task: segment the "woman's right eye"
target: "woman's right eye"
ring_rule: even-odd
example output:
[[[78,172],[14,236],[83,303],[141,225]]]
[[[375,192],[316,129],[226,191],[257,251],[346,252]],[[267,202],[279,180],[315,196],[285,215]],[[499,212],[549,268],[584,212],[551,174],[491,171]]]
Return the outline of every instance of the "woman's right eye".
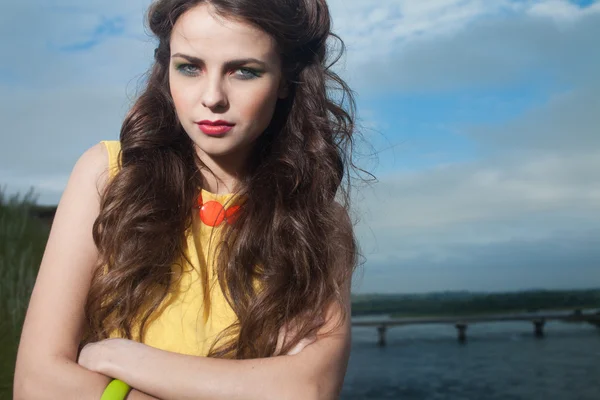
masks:
[[[192,64],[182,64],[176,67],[176,69],[181,73],[184,75],[189,76],[193,76],[197,75],[198,71],[198,67]]]

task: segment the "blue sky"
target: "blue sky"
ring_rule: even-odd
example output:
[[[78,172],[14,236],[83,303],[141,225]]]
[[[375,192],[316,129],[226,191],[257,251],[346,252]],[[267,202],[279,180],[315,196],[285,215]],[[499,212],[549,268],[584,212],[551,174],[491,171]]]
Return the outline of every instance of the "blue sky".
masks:
[[[357,162],[377,175],[378,183],[359,186],[354,192],[356,230],[365,260],[354,281],[354,292],[422,292],[444,290],[496,291],[535,288],[573,288],[600,287],[600,100],[600,53],[596,50],[600,31],[600,1],[535,0],[389,0],[383,1],[329,0],[336,31],[347,44],[347,53],[337,69],[357,93],[360,126],[368,145],[357,148]],[[146,69],[151,65],[154,43],[144,30],[143,19],[149,0],[29,1],[7,3],[0,19],[0,51],[11,56],[0,59],[0,120],[2,124],[0,155],[0,182],[11,194],[35,187],[42,204],[57,203],[78,155],[100,140],[118,138],[120,125]]]

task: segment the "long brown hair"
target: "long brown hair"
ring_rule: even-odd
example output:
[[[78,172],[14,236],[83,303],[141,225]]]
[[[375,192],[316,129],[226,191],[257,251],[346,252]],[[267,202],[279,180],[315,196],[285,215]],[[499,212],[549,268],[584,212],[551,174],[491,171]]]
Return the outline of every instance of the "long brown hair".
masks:
[[[250,22],[276,39],[282,62],[283,75],[289,85],[289,97],[278,100],[272,122],[256,142],[247,167],[249,172],[240,184],[238,192],[245,201],[235,223],[224,231],[215,266],[220,287],[238,319],[212,343],[208,356],[240,359],[270,356],[274,354],[280,327],[293,321],[298,325],[297,335],[284,345],[282,352],[288,351],[302,338],[316,332],[325,324],[321,316],[328,305],[338,302],[343,313],[338,324],[347,317],[348,287],[357,264],[358,249],[349,215],[353,137],[355,133],[355,105],[353,93],[346,84],[331,68],[344,52],[343,41],[331,31],[330,14],[325,0],[158,0],[151,5],[148,15],[149,26],[159,42],[146,86],[125,119],[120,134],[122,160],[119,172],[110,182],[102,196],[100,213],[93,227],[93,236],[100,254],[99,265],[94,276],[85,309],[88,325],[83,343],[103,339],[116,329],[125,337],[133,339],[135,321],[141,322],[137,340],[143,341],[145,327],[160,308],[173,283],[186,265],[185,232],[191,226],[193,205],[203,181],[197,166],[201,164],[191,140],[178,122],[168,84],[170,37],[174,24],[183,13],[201,3],[210,3],[218,15]],[[327,39],[337,38],[341,46],[338,56],[330,61]]]

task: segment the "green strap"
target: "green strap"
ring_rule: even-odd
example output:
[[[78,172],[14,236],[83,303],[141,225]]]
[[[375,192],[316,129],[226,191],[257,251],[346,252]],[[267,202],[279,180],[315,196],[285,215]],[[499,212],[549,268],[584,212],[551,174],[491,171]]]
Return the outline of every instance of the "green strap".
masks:
[[[130,390],[131,389],[129,385],[122,381],[117,379],[113,379],[108,385],[105,389],[102,395],[101,400],[124,400],[127,396]]]

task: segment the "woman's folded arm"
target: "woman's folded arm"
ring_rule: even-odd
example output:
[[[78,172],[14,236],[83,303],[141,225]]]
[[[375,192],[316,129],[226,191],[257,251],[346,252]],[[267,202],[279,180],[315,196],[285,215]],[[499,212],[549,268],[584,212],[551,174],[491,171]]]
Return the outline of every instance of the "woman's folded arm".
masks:
[[[81,353],[86,355],[85,360],[79,360],[86,368],[118,378],[145,392],[166,400],[226,400],[334,400],[339,397],[350,353],[351,332],[349,294],[349,282],[345,288],[346,308],[345,319],[341,320],[342,313],[337,303],[332,303],[326,312],[326,323],[320,330],[316,341],[297,354],[265,358],[240,360],[220,359],[186,355],[161,350],[134,341],[123,339],[108,339],[88,345]]]
[[[30,300],[21,336],[15,370],[13,393],[14,399],[32,400],[43,399],[83,399],[98,400],[109,381],[109,377],[88,370],[77,364],[77,353],[84,323],[84,306],[98,254],[92,236],[92,226],[99,212],[99,196],[105,187],[108,156],[103,145],[98,144],[85,152],[76,163],[58,206],[36,281]],[[133,392],[131,397],[140,399],[152,397]]]

